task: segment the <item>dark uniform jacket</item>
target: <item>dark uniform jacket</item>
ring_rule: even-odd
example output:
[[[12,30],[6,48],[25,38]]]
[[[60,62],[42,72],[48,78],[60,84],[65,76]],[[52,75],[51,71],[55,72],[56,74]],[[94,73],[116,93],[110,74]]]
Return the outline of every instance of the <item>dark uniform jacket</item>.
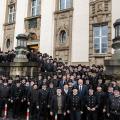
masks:
[[[79,95],[78,94],[76,95],[70,95],[68,99],[68,100],[67,104],[68,102],[67,106],[67,110],[74,111],[82,111],[83,107],[83,105]]]
[[[97,99],[95,95],[90,96],[89,94],[85,99],[85,106],[91,108],[91,109],[94,108],[98,108],[98,104]]]
[[[119,97],[115,97],[114,95],[110,97],[109,98],[107,108],[107,112],[110,113],[117,115],[120,115],[120,95]]]

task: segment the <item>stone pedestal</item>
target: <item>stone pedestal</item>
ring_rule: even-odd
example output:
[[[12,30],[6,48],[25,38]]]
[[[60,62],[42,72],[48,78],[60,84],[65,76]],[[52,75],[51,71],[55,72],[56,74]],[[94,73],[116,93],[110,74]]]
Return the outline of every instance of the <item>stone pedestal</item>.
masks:
[[[120,80],[120,19],[119,19],[114,23],[115,31],[115,38],[113,40],[112,48],[115,50],[113,56],[112,54],[112,58],[109,60],[105,60],[106,74],[107,75],[113,76],[114,77]]]

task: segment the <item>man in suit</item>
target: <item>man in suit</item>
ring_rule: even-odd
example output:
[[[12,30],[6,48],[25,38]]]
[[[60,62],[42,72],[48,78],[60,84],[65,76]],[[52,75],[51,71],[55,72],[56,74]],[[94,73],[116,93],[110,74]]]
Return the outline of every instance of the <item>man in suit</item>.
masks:
[[[62,80],[60,80],[59,85],[60,88],[63,88],[65,83],[67,82],[66,79],[66,75],[63,75]]]
[[[52,98],[50,108],[51,106],[50,111],[50,115],[54,117],[53,118],[57,119],[58,120],[63,120],[65,115],[66,115],[66,101],[65,96],[62,95],[62,91],[61,88],[57,88],[57,95],[54,95]]]
[[[88,90],[86,85],[83,84],[83,80],[81,79],[78,80],[78,86],[77,84],[78,89],[78,93],[82,100],[88,93]]]
[[[87,86],[83,84],[83,80],[81,78],[80,80],[79,78],[77,87],[78,89],[78,94],[81,99],[82,103],[84,100],[85,96],[87,96],[88,92],[88,87]],[[86,118],[86,109],[87,108],[83,107],[83,111],[82,118],[83,119],[85,120]]]

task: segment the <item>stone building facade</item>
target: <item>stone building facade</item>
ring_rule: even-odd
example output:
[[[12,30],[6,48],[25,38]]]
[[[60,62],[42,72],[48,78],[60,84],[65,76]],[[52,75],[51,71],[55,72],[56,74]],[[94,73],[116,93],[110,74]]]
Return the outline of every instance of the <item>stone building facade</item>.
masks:
[[[112,49],[111,51],[112,37],[110,36],[112,36],[111,32],[112,28],[112,23],[111,19],[112,15],[111,13],[112,9],[111,0],[91,0],[90,3],[90,17],[89,21],[90,19],[89,26],[89,58],[91,65],[92,63],[103,64],[104,60],[109,58],[110,56],[111,58],[111,53]],[[105,32],[107,33],[105,36]]]
[[[111,58],[112,50],[111,46],[112,42],[112,38],[114,38],[114,33],[113,24],[117,18],[120,17],[118,10],[120,9],[118,3],[120,1],[112,0],[22,0],[1,0],[4,5],[0,4],[2,11],[0,10],[1,18],[3,18],[3,11],[5,11],[4,14],[5,19],[0,20],[0,35],[4,37],[0,37],[1,49],[5,52],[12,49],[16,48],[16,38],[17,34],[21,33],[25,33],[29,38],[27,45],[29,50],[34,49],[32,50],[39,51],[45,53],[45,52],[57,58],[62,58],[66,62],[70,64],[76,64],[80,63],[89,64],[104,64],[104,60]]]

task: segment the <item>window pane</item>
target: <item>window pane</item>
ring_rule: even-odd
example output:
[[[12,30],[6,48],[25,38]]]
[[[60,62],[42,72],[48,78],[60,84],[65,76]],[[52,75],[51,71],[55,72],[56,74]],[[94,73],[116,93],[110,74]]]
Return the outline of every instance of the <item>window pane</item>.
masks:
[[[107,48],[102,48],[102,53],[107,53]]]
[[[37,8],[33,7],[35,8],[32,8],[32,16],[35,16],[36,15],[35,10]]]
[[[95,49],[94,52],[96,53],[100,53],[100,49]]]
[[[65,9],[65,0],[60,0],[60,10],[61,10]]]
[[[103,43],[108,43],[108,37],[102,37],[102,43],[105,42]]]
[[[95,53],[99,53],[100,51],[100,39],[99,38],[95,38],[94,41],[94,49]]]
[[[71,6],[71,0],[66,0],[66,8],[70,8]]]
[[[93,27],[93,31],[94,37],[99,37],[100,35],[100,27]]]
[[[38,2],[36,0],[32,0],[32,7],[35,6],[36,6],[36,2]]]
[[[108,36],[108,26],[102,26],[102,36]]]

